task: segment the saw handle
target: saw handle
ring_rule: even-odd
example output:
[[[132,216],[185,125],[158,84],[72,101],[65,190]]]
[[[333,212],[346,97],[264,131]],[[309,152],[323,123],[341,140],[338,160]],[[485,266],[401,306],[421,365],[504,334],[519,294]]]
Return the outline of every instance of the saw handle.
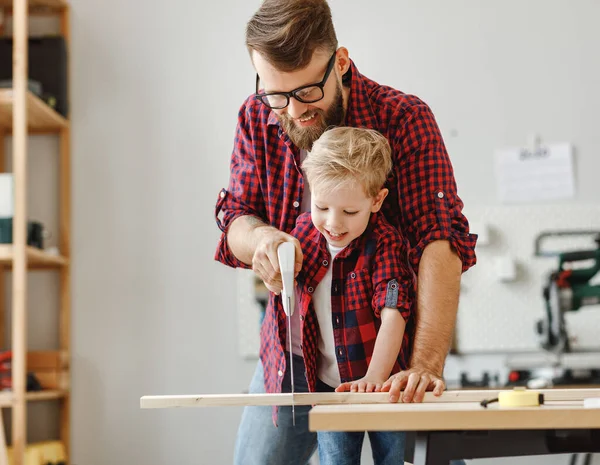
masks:
[[[295,267],[295,245],[291,242],[284,242],[279,245],[277,251],[280,271],[282,279],[282,284],[283,288],[282,293],[282,299],[285,312],[288,316],[292,315],[294,310],[294,289]]]

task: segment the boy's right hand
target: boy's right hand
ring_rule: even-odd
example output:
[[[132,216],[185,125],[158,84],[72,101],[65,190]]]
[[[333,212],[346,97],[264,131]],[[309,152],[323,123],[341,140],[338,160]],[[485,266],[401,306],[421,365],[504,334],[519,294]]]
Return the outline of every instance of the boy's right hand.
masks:
[[[254,234],[258,236],[256,240],[256,246],[252,261],[252,269],[270,291],[276,294],[282,293],[282,283],[277,252],[278,245],[284,242],[292,242],[296,250],[295,257],[295,276],[298,274],[302,267],[303,256],[299,241],[294,237],[279,230],[273,227],[264,225],[255,229]]]

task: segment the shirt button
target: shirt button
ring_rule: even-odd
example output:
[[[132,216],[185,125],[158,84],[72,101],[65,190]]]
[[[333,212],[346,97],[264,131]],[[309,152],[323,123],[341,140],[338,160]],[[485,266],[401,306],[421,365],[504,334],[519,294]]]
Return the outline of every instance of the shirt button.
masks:
[[[439,199],[440,197],[440,199],[444,197],[444,193],[440,191],[440,193],[439,191],[437,195]]]
[[[293,204],[294,207],[297,208],[301,205],[299,203],[298,201],[294,201]]]
[[[336,317],[336,323],[338,326],[340,322],[339,317]]]
[[[283,375],[283,371],[281,370],[278,371],[278,376],[282,377]]]
[[[351,276],[352,279],[356,278],[356,275],[353,271],[350,276]]]
[[[220,197],[223,198],[225,197],[225,192],[223,191],[220,192]]]
[[[392,290],[396,290],[398,287],[398,285],[394,283],[393,284],[392,283],[390,287]]]
[[[300,320],[303,321],[305,320],[303,319],[305,319],[303,315],[300,315]]]
[[[307,289],[309,293],[313,293],[314,289],[313,287],[308,287],[308,289]]]
[[[325,260],[322,262],[323,266],[327,267],[329,263],[327,260]]]
[[[340,349],[338,349],[338,353],[341,357],[343,355],[343,351],[340,347]]]

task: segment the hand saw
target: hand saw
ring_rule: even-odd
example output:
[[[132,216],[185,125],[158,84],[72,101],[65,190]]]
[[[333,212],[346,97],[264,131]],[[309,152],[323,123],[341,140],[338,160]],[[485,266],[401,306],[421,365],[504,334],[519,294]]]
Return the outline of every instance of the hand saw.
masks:
[[[282,278],[283,287],[281,295],[284,310],[287,316],[288,326],[288,340],[290,379],[292,399],[292,409],[293,425],[295,426],[294,378],[292,344],[291,318],[293,314],[295,305],[294,287],[295,269],[295,248],[293,243],[289,242],[284,242],[279,245],[277,250],[280,270]]]

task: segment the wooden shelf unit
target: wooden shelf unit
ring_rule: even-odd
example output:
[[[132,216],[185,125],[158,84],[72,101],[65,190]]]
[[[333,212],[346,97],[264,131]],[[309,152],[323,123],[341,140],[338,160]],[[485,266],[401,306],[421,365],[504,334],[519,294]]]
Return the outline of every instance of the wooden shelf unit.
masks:
[[[0,348],[12,350],[11,370],[13,390],[0,392],[0,408],[12,408],[12,465],[25,465],[25,451],[27,444],[27,410],[30,402],[51,401],[60,403],[59,423],[60,439],[63,443],[68,457],[70,437],[70,393],[68,389],[50,389],[32,392],[26,391],[27,377],[27,326],[28,274],[30,270],[42,269],[54,273],[59,273],[59,345],[56,349],[65,353],[67,361],[70,357],[70,335],[71,295],[70,272],[71,185],[70,128],[69,121],[28,90],[28,53],[29,17],[33,15],[54,15],[59,19],[60,33],[65,39],[67,48],[70,52],[70,7],[64,0],[0,0],[0,13],[12,17],[13,53],[13,88],[0,90],[0,172],[5,172],[5,138],[12,135],[12,167],[14,191],[13,244],[0,244]],[[59,169],[58,191],[59,195],[58,242],[59,256],[27,245],[27,201],[29,188],[27,179],[28,153],[28,138],[36,134],[55,134],[59,142],[59,153],[56,159]],[[12,336],[11,347],[5,347],[4,334],[6,312],[4,306],[4,284],[6,271],[11,271],[12,282],[11,327]],[[68,380],[70,373],[68,366],[64,369]],[[31,156],[31,162],[35,164],[35,158]],[[0,36],[3,31],[0,23]]]
[[[39,391],[35,392],[28,392],[25,397],[28,402],[34,402],[52,400],[63,399],[69,395],[68,391],[60,390],[52,390],[48,389],[48,390]],[[0,392],[0,408],[10,408],[14,401],[14,397],[12,393],[6,391],[4,392]]]
[[[50,268],[55,268],[67,265],[69,261],[64,257],[50,254],[34,247],[27,247],[26,250],[28,267],[31,269]],[[14,247],[9,244],[0,244],[0,264],[10,267],[12,266],[14,258]]]

